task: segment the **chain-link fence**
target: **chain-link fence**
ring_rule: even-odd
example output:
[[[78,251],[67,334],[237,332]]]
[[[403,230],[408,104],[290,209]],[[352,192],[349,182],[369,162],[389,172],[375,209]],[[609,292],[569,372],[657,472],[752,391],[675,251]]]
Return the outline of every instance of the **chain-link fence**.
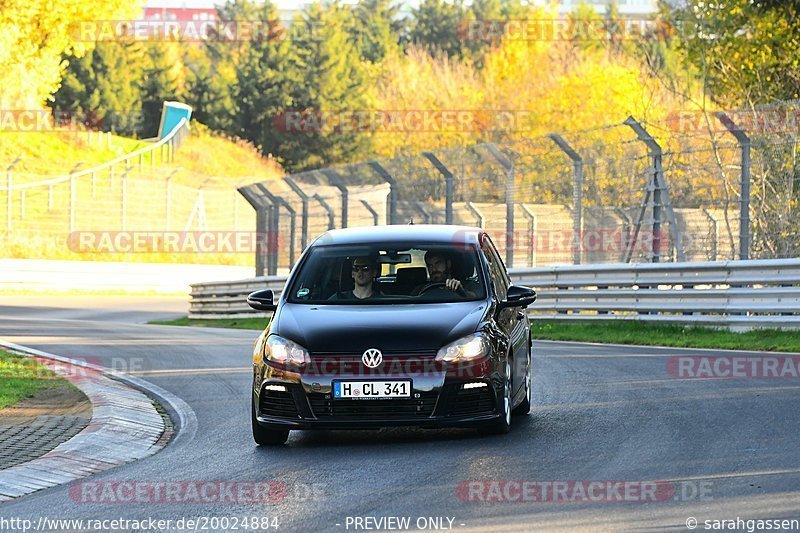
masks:
[[[428,152],[298,174],[278,184],[269,181],[242,189],[259,213],[258,230],[269,237],[257,256],[257,272],[275,273],[289,267],[308,238],[328,228],[389,223],[449,223],[485,227],[511,267],[563,264],[785,258],[799,255],[798,128],[789,118],[796,116],[797,102],[785,102],[776,105],[731,113],[678,113],[661,122],[636,121],[632,116],[620,123],[575,132]],[[282,212],[292,208],[308,228],[301,241],[291,235]],[[302,196],[309,197],[303,219]]]
[[[188,124],[184,121],[169,134],[145,148],[92,168],[79,167],[60,169],[65,174],[55,177],[43,176],[35,162],[21,158],[5,166],[5,179],[0,182],[0,207],[3,213],[5,231],[0,234],[0,248],[3,257],[58,259],[191,262],[234,264],[251,264],[254,247],[249,236],[255,227],[255,214],[229,178],[200,175],[175,166],[175,153],[189,134]],[[103,136],[95,132],[72,132],[71,135]],[[236,245],[237,234],[247,236]],[[247,246],[252,252],[242,251]]]
[[[745,112],[676,114],[663,121],[638,121],[631,117],[618,123],[580,131],[426,152],[317,170],[259,182],[257,177],[239,181],[238,191],[231,180],[185,173],[170,164],[175,148],[186,133],[183,127],[169,140],[91,170],[65,169],[63,177],[47,179],[26,172],[24,163],[7,163],[5,183],[0,183],[0,203],[5,213],[4,256],[52,258],[51,247],[69,248],[60,258],[131,260],[130,251],[153,251],[157,254],[138,254],[137,260],[186,261],[192,251],[203,253],[201,261],[228,264],[256,264],[257,273],[287,272],[309,241],[330,228],[387,224],[450,223],[484,227],[490,234],[511,267],[563,264],[784,258],[797,256],[800,249],[800,170],[798,163],[797,102],[786,102]]]

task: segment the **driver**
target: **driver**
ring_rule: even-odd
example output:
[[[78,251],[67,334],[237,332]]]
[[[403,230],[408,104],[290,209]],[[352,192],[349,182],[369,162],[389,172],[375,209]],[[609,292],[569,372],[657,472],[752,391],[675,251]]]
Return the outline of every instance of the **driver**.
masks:
[[[418,295],[426,286],[430,286],[433,283],[444,283],[443,288],[457,292],[462,293],[467,297],[473,297],[477,294],[470,282],[468,281],[463,282],[455,277],[452,272],[452,260],[446,252],[439,250],[428,250],[425,255],[425,261],[430,281],[415,288],[412,294]]]

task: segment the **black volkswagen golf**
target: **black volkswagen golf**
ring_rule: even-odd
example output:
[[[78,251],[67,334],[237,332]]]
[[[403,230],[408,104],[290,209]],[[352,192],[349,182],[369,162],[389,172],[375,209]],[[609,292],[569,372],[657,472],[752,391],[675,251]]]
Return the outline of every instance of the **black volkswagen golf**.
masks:
[[[254,292],[247,298],[251,308],[275,311],[272,321],[255,343],[252,400],[252,430],[257,444],[283,444],[292,429],[368,428],[409,425],[426,427],[473,426],[490,433],[506,433],[510,429],[512,413],[528,414],[531,398],[531,351],[530,326],[524,310],[537,297],[531,288],[512,285],[503,263],[488,234],[477,228],[435,225],[389,226],[330,230],[310,244],[294,268],[277,303],[270,289]]]

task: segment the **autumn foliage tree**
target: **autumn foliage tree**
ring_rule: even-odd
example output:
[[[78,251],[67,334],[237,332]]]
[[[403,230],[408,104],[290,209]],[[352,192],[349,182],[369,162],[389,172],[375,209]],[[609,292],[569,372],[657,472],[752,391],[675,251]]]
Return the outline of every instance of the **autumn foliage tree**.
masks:
[[[99,3],[87,0],[72,0],[61,2],[54,2],[50,0],[0,0],[0,66],[0,107],[4,109],[38,109],[46,102],[59,86],[66,64],[62,54],[71,53],[78,57],[83,55],[93,45],[81,37],[80,24],[100,20],[125,20],[140,14],[141,2],[128,0],[110,0]]]

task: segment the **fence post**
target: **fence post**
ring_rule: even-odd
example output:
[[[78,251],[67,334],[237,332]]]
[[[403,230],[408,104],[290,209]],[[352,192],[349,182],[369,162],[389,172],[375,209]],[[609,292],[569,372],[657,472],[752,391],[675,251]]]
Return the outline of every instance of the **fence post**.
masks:
[[[12,197],[13,193],[12,178],[12,168],[10,165],[7,169],[6,178],[7,205],[6,212],[6,231],[10,234],[12,227],[12,209],[13,211],[12,203],[13,205]]]
[[[743,129],[738,126],[724,113],[719,112],[715,115],[725,127],[736,139],[740,146],[741,156],[740,193],[739,224],[739,260],[749,260],[750,232],[750,206],[751,184],[751,140],[745,133]]]
[[[360,201],[365,208],[369,211],[373,218],[373,225],[377,226],[378,224],[379,226],[379,215],[377,211],[365,200],[364,199],[360,199]]]
[[[566,141],[563,137],[557,134],[551,134],[547,136],[570,158],[573,163],[573,207],[572,211],[573,219],[573,264],[581,264],[582,260],[583,236],[582,237],[583,223],[583,159]]]
[[[506,207],[506,264],[509,268],[513,267],[514,243],[514,227],[515,205],[514,199],[516,187],[515,184],[515,169],[513,164],[510,159],[503,154],[495,145],[490,143],[486,145],[487,149],[496,160],[500,163],[504,170],[506,175],[505,199]]]
[[[130,171],[131,167],[127,167],[123,173],[121,177],[121,231],[125,232],[127,224],[127,176]]]
[[[326,202],[324,198],[317,193],[312,197],[319,202],[321,206],[325,209],[328,215],[328,230],[333,230],[335,226],[334,217],[334,213],[330,205]]]
[[[624,258],[625,256],[625,252],[628,248],[628,243],[630,239],[631,235],[631,231],[632,221],[630,217],[619,207],[615,207],[614,212],[618,214],[624,221],[624,234],[621,238],[621,245],[622,255],[620,260],[623,262],[626,262]]]
[[[303,249],[308,245],[308,229],[309,207],[309,196],[290,178],[285,176],[284,180],[289,186],[301,199],[301,238]]]
[[[255,267],[255,274],[258,278],[265,275],[265,257],[264,242],[262,237],[264,229],[270,224],[268,208],[262,201],[262,197],[251,190],[249,186],[237,188],[238,191],[254,209],[256,212],[256,234]]]
[[[289,269],[291,269],[295,263],[295,252],[296,230],[296,210],[287,202],[281,197],[281,201],[290,214],[290,251],[289,249],[290,264]]]
[[[76,200],[77,202],[76,193],[76,186],[74,173],[79,167],[83,165],[83,162],[79,162],[73,166],[69,173],[69,231],[71,234],[74,230],[75,214]]]
[[[235,191],[232,198],[233,220],[233,228],[235,232],[238,228],[238,201],[237,203],[238,197]]]
[[[6,228],[10,235],[12,228],[12,217],[13,209],[12,205],[13,199],[12,200],[13,192],[13,183],[12,172],[14,167],[21,161],[22,157],[18,156],[7,168],[6,177],[7,205],[6,214]]]
[[[482,214],[475,206],[470,200],[466,204],[467,209],[476,217],[479,228],[484,228],[484,217]]]
[[[661,208],[665,206],[670,225],[670,229],[677,253],[678,261],[686,261],[681,236],[670,200],[669,193],[663,173],[662,161],[663,151],[661,147],[639,122],[630,115],[623,123],[633,129],[641,141],[649,148],[653,161],[653,175],[652,179],[653,189],[652,262],[659,262],[660,258],[661,234]],[[637,224],[641,223],[640,219]]]
[[[710,214],[706,208],[701,208],[702,213],[706,216],[711,225],[712,233],[712,245],[711,249],[712,255],[710,259],[712,261],[717,261],[718,251],[718,227],[717,220]]]
[[[295,261],[296,220],[296,210],[282,197],[271,193],[264,184],[260,183],[255,186],[272,202],[272,206],[275,211],[276,218],[278,209],[282,206],[290,213],[290,229],[289,252],[290,270]],[[275,225],[275,235],[276,243],[279,236],[279,226],[277,222]],[[275,253],[275,269],[278,265],[277,245],[274,247]]]
[[[261,195],[267,198],[271,202],[270,209],[268,239],[267,267],[268,275],[277,275],[279,256],[278,242],[280,230],[280,221],[279,202],[275,196],[271,193],[263,183],[257,183],[253,185]]]
[[[529,231],[528,266],[532,267],[535,266],[536,260],[536,256],[535,252],[536,242],[535,238],[537,229],[536,226],[537,219],[535,214],[522,202],[520,205],[529,222]]]
[[[165,178],[165,211],[166,227],[166,231],[170,231],[171,227],[171,180],[173,177],[180,169],[175,169]]]
[[[433,218],[431,214],[422,206],[421,202],[415,200],[412,204],[418,212],[422,215],[423,219],[426,224],[430,224],[433,222]]]
[[[453,224],[453,182],[454,174],[431,152],[423,152],[422,156],[429,160],[434,167],[444,176],[446,189],[445,190],[445,224]]]
[[[349,192],[338,173],[332,169],[324,169],[320,172],[327,177],[329,182],[341,192],[342,205],[341,214],[341,228],[348,228],[348,212]]]
[[[391,174],[377,161],[373,160],[367,164],[385,181],[390,185],[389,203],[387,220],[389,225],[397,224],[397,206],[398,186],[397,182]]]

